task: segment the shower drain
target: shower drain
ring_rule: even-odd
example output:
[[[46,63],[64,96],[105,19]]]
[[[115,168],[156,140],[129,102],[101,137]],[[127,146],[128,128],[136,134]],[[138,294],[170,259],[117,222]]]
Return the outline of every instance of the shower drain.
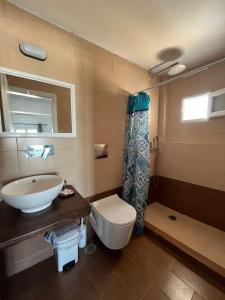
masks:
[[[85,248],[84,251],[86,254],[92,254],[96,252],[97,248],[95,244],[93,243],[88,244]]]
[[[176,221],[177,219],[177,217],[173,215],[169,215],[168,218],[169,219],[173,221]]]

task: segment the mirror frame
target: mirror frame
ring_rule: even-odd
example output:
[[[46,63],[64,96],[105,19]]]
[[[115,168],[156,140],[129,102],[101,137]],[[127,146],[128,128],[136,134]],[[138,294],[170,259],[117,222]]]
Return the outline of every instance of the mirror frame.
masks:
[[[36,75],[3,67],[0,67],[0,73],[5,73],[3,74],[10,75],[20,77],[45,83],[47,83],[70,89],[70,93],[71,97],[70,96],[71,108],[71,120],[72,132],[70,133],[28,133],[24,134],[22,133],[0,132],[0,138],[3,137],[21,137],[25,138],[28,137],[28,138],[32,137],[41,138],[45,137],[62,138],[72,138],[76,137],[76,112],[75,91],[75,85],[73,84],[60,81],[54,79]]]

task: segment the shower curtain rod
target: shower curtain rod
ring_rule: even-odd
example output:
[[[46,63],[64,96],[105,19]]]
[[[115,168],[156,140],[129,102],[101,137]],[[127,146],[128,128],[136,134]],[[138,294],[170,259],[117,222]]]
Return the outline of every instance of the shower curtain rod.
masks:
[[[173,81],[175,81],[181,78],[187,77],[195,74],[206,70],[212,66],[213,66],[220,63],[225,63],[225,57],[224,57],[208,64],[195,69],[180,75],[164,81],[154,85],[148,88],[137,92],[132,94],[133,95],[135,95],[139,93],[140,92],[145,92],[149,90],[151,90],[155,88],[163,86]]]

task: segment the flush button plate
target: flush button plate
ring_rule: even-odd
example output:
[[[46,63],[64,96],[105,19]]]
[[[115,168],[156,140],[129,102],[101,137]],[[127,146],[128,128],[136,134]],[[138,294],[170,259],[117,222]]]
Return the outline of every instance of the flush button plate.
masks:
[[[108,156],[108,144],[94,144],[94,158],[96,159],[107,158]]]

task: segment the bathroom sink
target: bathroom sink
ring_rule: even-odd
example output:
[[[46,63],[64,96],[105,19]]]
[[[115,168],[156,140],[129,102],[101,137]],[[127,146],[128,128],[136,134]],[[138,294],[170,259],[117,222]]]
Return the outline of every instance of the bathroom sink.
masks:
[[[44,209],[51,205],[52,201],[57,197],[63,186],[64,181],[61,177],[54,175],[39,175],[37,176],[33,176],[20,179],[12,182],[3,187],[1,191],[2,199],[8,204],[13,207],[21,210],[25,213],[31,213],[43,210]]]

